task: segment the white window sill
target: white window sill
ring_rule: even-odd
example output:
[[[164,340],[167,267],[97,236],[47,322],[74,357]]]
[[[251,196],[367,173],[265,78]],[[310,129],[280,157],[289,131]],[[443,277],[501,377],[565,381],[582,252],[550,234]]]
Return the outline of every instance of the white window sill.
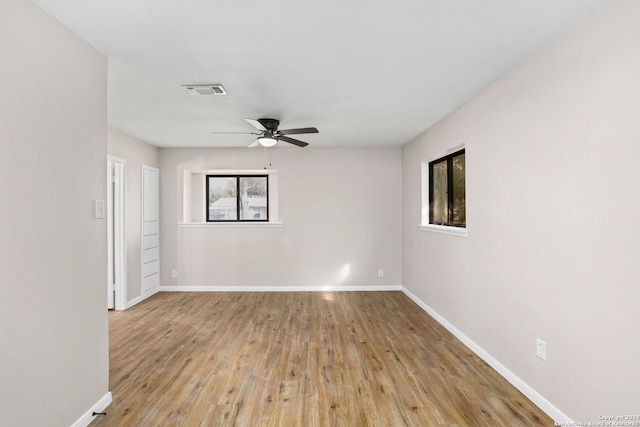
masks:
[[[199,222],[195,223],[178,223],[178,227],[183,228],[248,228],[252,227],[257,228],[278,228],[283,226],[283,222]]]
[[[467,238],[468,236],[468,230],[465,228],[448,226],[444,226],[431,224],[424,224],[419,226],[419,228],[424,231],[426,231],[450,235]]]

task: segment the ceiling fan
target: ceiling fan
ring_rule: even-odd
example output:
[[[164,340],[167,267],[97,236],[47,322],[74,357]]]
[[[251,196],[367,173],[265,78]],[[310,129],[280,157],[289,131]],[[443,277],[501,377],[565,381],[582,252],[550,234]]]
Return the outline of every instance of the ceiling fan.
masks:
[[[301,147],[306,147],[308,143],[286,136],[288,135],[318,133],[318,129],[314,127],[280,130],[278,130],[279,120],[267,118],[257,119],[251,119],[245,118],[245,120],[260,132],[212,132],[212,134],[247,134],[258,135],[258,138],[248,147],[255,147],[259,145],[266,147],[272,147],[279,141],[283,141]]]

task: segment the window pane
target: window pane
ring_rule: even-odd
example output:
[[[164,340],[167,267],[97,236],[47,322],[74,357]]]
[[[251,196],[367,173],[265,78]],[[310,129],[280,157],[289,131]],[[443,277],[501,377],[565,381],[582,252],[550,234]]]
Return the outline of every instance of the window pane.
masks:
[[[460,226],[466,226],[466,214],[465,191],[465,154],[463,153],[452,158],[452,164],[453,182],[452,188],[453,192],[452,217],[449,225]]]
[[[432,219],[432,223],[440,225],[447,224],[448,210],[447,179],[447,164],[446,160],[432,165],[433,171],[432,177],[433,181]]]
[[[240,177],[240,192],[241,220],[268,220],[267,197],[267,177]]]
[[[235,177],[209,177],[208,186],[209,186],[208,205],[208,220],[212,221],[237,220],[237,182]]]

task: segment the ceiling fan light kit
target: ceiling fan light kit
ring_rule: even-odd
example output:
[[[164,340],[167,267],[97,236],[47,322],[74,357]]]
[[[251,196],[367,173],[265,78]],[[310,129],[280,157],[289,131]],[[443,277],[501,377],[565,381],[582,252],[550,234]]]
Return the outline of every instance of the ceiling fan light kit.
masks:
[[[274,146],[277,142],[278,141],[271,136],[262,136],[258,138],[257,139],[258,143],[263,146],[266,147],[270,147]]]

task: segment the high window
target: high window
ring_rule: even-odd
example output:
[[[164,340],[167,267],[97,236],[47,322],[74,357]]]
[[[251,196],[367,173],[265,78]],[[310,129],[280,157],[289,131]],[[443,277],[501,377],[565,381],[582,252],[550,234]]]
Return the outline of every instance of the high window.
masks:
[[[465,151],[461,150],[456,152],[432,161],[428,163],[429,201],[429,224],[459,227],[466,227],[465,171]]]
[[[207,222],[230,221],[269,221],[268,190],[268,175],[206,175],[206,218]]]

